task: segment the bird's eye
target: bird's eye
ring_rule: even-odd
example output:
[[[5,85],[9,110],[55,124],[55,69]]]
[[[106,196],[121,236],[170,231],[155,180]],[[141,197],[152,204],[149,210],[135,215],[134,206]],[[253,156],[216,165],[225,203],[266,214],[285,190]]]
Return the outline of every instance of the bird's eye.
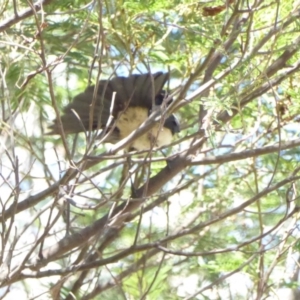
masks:
[[[164,99],[164,95],[160,94],[156,96],[155,100],[155,104],[157,105],[161,105]]]

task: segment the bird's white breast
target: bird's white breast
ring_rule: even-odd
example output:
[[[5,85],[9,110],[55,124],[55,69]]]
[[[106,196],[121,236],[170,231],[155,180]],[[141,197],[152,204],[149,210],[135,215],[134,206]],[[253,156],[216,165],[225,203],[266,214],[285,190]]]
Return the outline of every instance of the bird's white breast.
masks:
[[[128,147],[133,148],[139,151],[150,149],[152,147],[160,147],[171,143],[172,139],[172,133],[170,129],[163,127],[163,124],[157,123],[150,131],[139,137]],[[116,126],[118,127],[120,134],[120,140],[126,137],[139,127],[148,117],[148,110],[144,108],[138,107],[129,107],[126,111],[122,112],[119,117]]]

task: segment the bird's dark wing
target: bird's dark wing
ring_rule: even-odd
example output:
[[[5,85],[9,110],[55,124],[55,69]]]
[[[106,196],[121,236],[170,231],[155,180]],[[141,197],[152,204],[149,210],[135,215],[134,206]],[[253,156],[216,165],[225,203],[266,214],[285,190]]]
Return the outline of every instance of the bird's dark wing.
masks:
[[[103,108],[97,104],[102,102],[99,96],[96,99],[96,104],[93,108],[91,105],[93,97],[93,92],[86,91],[74,97],[73,101],[66,106],[63,111],[64,112],[61,118],[62,123],[65,134],[76,133],[86,131],[90,128],[89,121],[90,123],[90,117],[93,116],[91,122],[92,129],[97,129],[98,120],[97,116],[108,116],[103,119],[107,121],[110,113],[109,109],[110,107],[108,101],[103,101]],[[52,130],[47,134],[59,134],[58,122],[56,118],[53,124],[48,128]],[[100,129],[103,126],[99,126]]]
[[[135,74],[128,77],[115,77],[110,80],[101,80],[99,83],[98,90],[97,92],[99,96],[111,101],[115,91],[115,105],[119,107],[126,105],[131,106],[137,106],[144,107],[150,110],[152,106],[155,101],[155,97],[160,94],[162,90],[164,85],[169,78],[169,74],[167,73],[158,72],[154,74],[146,73],[148,74]],[[86,92],[93,92],[96,86],[91,86],[86,89]]]
[[[100,129],[105,127],[109,117],[113,98],[114,98],[114,106],[112,109],[113,116],[117,118],[120,112],[126,110],[127,107],[136,107],[145,108],[147,112],[151,110],[153,102],[155,105],[155,98],[162,93],[162,89],[169,77],[168,73],[157,72],[159,73],[151,74],[132,75],[128,77],[115,77],[110,80],[101,80],[98,85],[97,96],[93,105],[92,105],[95,86],[88,87],[84,92],[76,96],[70,104],[65,107],[61,119],[65,133],[76,133],[89,130],[89,128],[94,129]],[[47,134],[59,134],[59,129],[57,120],[55,120],[53,125],[48,128],[52,130]]]

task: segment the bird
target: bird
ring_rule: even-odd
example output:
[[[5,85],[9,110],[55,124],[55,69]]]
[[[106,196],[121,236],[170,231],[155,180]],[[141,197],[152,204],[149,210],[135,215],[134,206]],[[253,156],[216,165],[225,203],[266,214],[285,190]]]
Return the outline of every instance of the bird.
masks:
[[[152,112],[159,109],[163,113],[163,108],[167,106],[173,101],[166,92],[163,87],[169,79],[169,73],[158,72],[156,73],[134,74],[127,77],[121,76],[117,76],[111,79],[103,80],[99,80],[98,87],[92,86],[87,87],[85,91],[79,94],[63,109],[63,113],[61,117],[62,126],[65,134],[69,134],[102,129],[109,133],[104,142],[114,144],[125,138],[135,130],[147,119]],[[134,140],[126,149],[130,151],[140,151],[149,149],[152,147],[161,147],[171,143],[174,134],[180,132],[180,125],[176,116],[172,114],[167,117],[162,117],[162,124],[157,123],[146,133]],[[56,118],[51,126],[50,124],[48,135],[60,134],[59,122]],[[94,92],[97,87],[96,98],[94,98]],[[111,114],[113,117],[113,121],[109,122]]]

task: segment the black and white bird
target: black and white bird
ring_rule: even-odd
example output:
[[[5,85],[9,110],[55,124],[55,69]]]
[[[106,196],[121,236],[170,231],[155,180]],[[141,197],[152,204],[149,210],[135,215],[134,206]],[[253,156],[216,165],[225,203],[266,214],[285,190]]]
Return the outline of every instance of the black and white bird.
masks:
[[[64,108],[61,120],[65,134],[70,134],[99,129],[106,129],[107,132],[112,131],[104,142],[111,143],[116,143],[125,138],[140,126],[148,117],[152,111],[162,106],[167,95],[163,88],[169,77],[168,73],[158,72],[154,74],[147,73],[147,74],[132,75],[128,77],[115,77],[110,80],[102,80],[99,82],[96,99],[93,104],[93,97],[95,86],[90,86],[82,93],[74,97],[73,101]],[[132,142],[128,149],[140,151],[148,149],[152,146],[159,147],[170,144],[174,134],[180,131],[180,127],[178,119],[173,114],[164,118],[161,125],[158,121],[149,131]],[[47,134],[60,134],[58,121],[57,118],[49,128],[51,131]],[[109,118],[112,113],[113,118],[113,122],[109,122]],[[170,104],[170,99],[166,105]]]

